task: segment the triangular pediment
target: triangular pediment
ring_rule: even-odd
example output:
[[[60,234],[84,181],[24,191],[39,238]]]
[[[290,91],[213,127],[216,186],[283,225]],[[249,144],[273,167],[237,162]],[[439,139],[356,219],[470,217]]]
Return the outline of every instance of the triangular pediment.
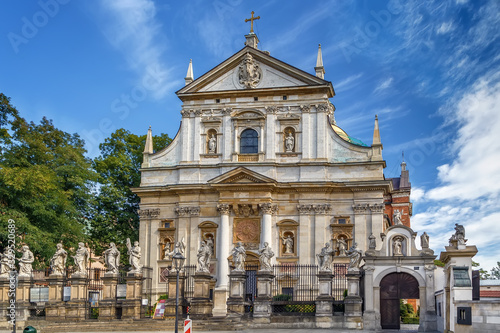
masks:
[[[217,66],[178,91],[177,92],[179,97],[192,94],[201,93],[229,91],[252,91],[264,89],[277,88],[315,86],[331,86],[331,83],[287,64],[275,58],[264,52],[247,46]]]
[[[248,169],[244,167],[239,167],[212,179],[207,182],[210,184],[262,184],[277,183],[274,179],[270,178],[258,173]]]

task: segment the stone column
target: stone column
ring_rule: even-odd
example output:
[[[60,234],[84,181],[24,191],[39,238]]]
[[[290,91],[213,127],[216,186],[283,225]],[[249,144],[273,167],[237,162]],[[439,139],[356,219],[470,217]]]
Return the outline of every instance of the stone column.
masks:
[[[191,302],[190,312],[190,316],[194,319],[202,319],[207,318],[212,316],[213,303],[210,299],[210,285],[212,281],[212,278],[209,273],[203,272],[196,272],[194,276],[194,293],[193,298]]]
[[[126,278],[126,298],[122,304],[122,319],[141,319],[141,311],[142,289],[142,273],[134,273],[128,272]]]
[[[99,315],[98,319],[103,321],[107,321],[112,320],[116,318],[116,287],[118,283],[119,275],[111,273],[105,273],[102,278],[103,282],[103,299],[99,303]]]
[[[217,257],[218,261],[217,266],[217,283],[214,292],[214,305],[213,316],[225,316],[227,313],[227,307],[226,302],[228,298],[228,284],[229,280],[228,276],[229,272],[229,264],[227,258],[229,255],[230,232],[229,234],[229,222],[230,204],[218,204],[217,209],[221,215],[221,221],[218,229],[217,246]]]
[[[319,291],[318,295],[316,299],[316,316],[321,317],[328,317],[332,316],[333,312],[332,282],[333,276],[332,272],[326,272],[322,271],[317,274],[318,278],[319,286]]]
[[[176,291],[177,272],[173,268],[169,274],[168,281],[168,298],[165,303],[165,316],[175,316]],[[181,270],[179,274],[179,287],[178,310],[178,314],[182,315],[183,311],[182,310],[186,303],[184,296],[185,284],[186,277],[185,275],[185,271]]]
[[[361,273],[357,270],[349,270],[346,275],[347,279],[348,291],[348,295],[344,301],[345,309],[344,316],[349,317],[346,321],[346,328],[356,328],[361,329],[363,321],[362,314],[362,299],[360,296],[360,281]]]
[[[19,276],[18,279],[18,285],[16,291],[16,322],[27,320],[29,316],[30,294],[31,280],[31,276]],[[46,317],[47,321],[49,319]],[[61,298],[58,299],[61,300]]]
[[[254,302],[253,318],[270,318],[272,311],[271,303],[272,299],[272,282],[275,276],[274,276],[272,271],[259,270],[256,275],[257,275],[257,294],[256,298]]]
[[[269,246],[273,247],[272,236],[272,214],[277,212],[278,208],[277,205],[273,205],[272,203],[264,203],[259,205],[259,207],[262,212],[261,229],[262,230],[261,237],[261,242],[260,246],[263,247],[266,241],[269,245]]]
[[[232,271],[230,274],[230,288],[229,297],[227,301],[228,315],[231,316],[242,316],[245,312],[245,291],[246,271]]]
[[[71,288],[71,300],[65,303],[66,311],[66,319],[72,321],[76,321],[85,320],[86,309],[87,293],[87,277],[82,275],[75,276],[75,274],[70,278]]]
[[[58,320],[65,319],[66,314],[65,305],[62,299],[64,283],[64,278],[62,275],[58,275],[52,274],[47,279],[49,286],[49,300],[45,308],[46,318],[47,321]]]

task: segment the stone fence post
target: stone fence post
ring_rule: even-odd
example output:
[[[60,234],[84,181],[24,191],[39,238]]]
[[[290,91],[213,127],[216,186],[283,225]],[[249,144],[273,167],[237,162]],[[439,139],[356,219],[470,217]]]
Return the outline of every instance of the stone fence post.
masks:
[[[357,268],[353,270],[348,270],[347,275],[346,273],[348,289],[348,294],[344,301],[345,309],[344,316],[349,317],[345,319],[347,328],[351,328],[362,329],[363,322],[362,317],[362,299],[360,295],[360,280],[361,274]]]
[[[45,308],[46,318],[47,321],[64,320],[66,316],[65,304],[62,300],[64,283],[64,275],[51,274],[47,279],[49,286],[49,300]],[[28,295],[29,293],[29,286],[28,288]],[[28,299],[29,301],[29,294]]]
[[[242,316],[245,312],[245,291],[246,271],[235,271],[233,270],[230,274],[230,284],[229,297],[227,301],[228,312],[228,316]]]
[[[122,313],[122,319],[141,319],[141,311],[142,289],[142,273],[134,273],[128,272],[126,278],[126,298],[122,305],[123,312]]]
[[[210,285],[212,281],[212,278],[209,273],[203,272],[196,272],[194,276],[194,293],[192,301],[191,300],[190,316],[195,319],[207,318],[212,316],[213,303],[210,299]]]
[[[116,287],[118,283],[119,274],[109,273],[105,273],[102,278],[103,282],[103,299],[99,303],[99,320],[106,321],[112,320],[116,318]]]
[[[73,276],[70,278],[71,288],[71,299],[66,304],[66,319],[73,321],[78,321],[85,320],[86,307],[87,291],[87,278],[84,276]]]
[[[256,275],[257,275],[257,296],[254,302],[254,307],[253,318],[269,318],[272,313],[272,308],[271,304],[272,298],[272,282],[275,276],[273,275],[272,271],[259,270]]]
[[[321,271],[317,274],[319,285],[319,291],[318,295],[316,299],[316,316],[321,317],[328,317],[332,316],[333,312],[333,306],[332,285],[333,273],[326,271]]]

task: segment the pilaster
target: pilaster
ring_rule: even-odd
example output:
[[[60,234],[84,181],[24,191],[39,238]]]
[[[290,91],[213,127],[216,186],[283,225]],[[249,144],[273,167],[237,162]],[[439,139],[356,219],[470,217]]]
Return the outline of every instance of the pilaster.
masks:
[[[367,216],[370,213],[368,204],[359,204],[359,203],[352,206],[354,213],[354,226],[355,224],[354,233],[354,238],[358,244],[358,248],[365,252],[368,249],[367,242],[368,237],[370,233],[368,229]]]

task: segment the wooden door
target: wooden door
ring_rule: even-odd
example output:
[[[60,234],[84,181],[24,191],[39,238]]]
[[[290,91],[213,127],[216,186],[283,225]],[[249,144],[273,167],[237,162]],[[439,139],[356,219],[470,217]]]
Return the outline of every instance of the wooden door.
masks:
[[[380,301],[381,325],[383,329],[400,329],[400,299],[419,299],[419,288],[418,281],[412,276],[406,273],[391,273],[383,278],[380,284]]]

